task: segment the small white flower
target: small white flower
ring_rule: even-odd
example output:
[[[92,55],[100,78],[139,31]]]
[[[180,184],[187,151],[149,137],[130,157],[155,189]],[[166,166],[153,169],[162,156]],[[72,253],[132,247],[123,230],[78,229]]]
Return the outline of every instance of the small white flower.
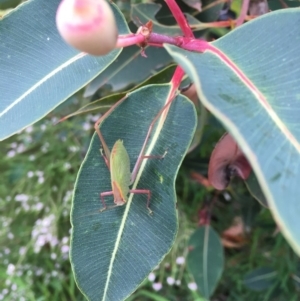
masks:
[[[2,223],[3,228],[4,228],[8,227],[11,221],[7,219],[5,220],[3,220]]]
[[[48,152],[48,149],[50,144],[47,142],[41,147],[41,151],[44,153]]]
[[[19,144],[19,145],[16,150],[18,152],[16,153],[21,153],[25,151],[26,148],[25,148],[24,144]]]
[[[51,276],[53,277],[57,277],[58,276],[58,272],[54,270],[51,272]]]
[[[97,121],[98,121],[101,115],[91,115],[90,120],[95,123]]]
[[[178,257],[176,260],[176,263],[179,265],[183,265],[185,262],[185,258],[181,256],[182,257]]]
[[[54,124],[57,123],[58,119],[58,118],[54,116],[54,117],[51,118],[51,122]]]
[[[28,126],[25,130],[26,133],[31,133],[33,130],[33,126]]]
[[[69,170],[71,168],[71,164],[69,162],[65,162],[64,164],[64,168],[65,170]]]
[[[43,123],[40,127],[42,131],[45,131],[46,129],[46,125],[44,124]]]
[[[59,241],[57,237],[52,235],[51,234],[51,239],[49,239],[49,242],[52,247],[56,246],[57,244],[58,246]],[[65,246],[68,247],[69,250],[69,246]]]
[[[34,209],[37,211],[41,211],[39,210],[43,209],[44,205],[43,203],[39,202],[34,206]]]
[[[34,176],[34,172],[32,171],[28,171],[27,176],[28,178],[32,178]]]
[[[8,263],[7,272],[6,270],[7,275],[13,275],[13,274],[15,270],[15,265],[14,265],[10,263],[9,265]]]
[[[190,283],[189,282],[188,286],[190,290],[195,291],[197,290],[197,284],[194,282]]]
[[[55,253],[51,253],[50,257],[51,257],[52,260],[55,260],[57,258],[57,254]]]
[[[67,244],[69,240],[69,237],[63,237],[62,239],[62,243],[65,244]]]
[[[33,138],[31,136],[27,135],[26,137],[25,135],[24,142],[27,144],[29,144],[33,142]]]
[[[70,189],[69,192],[68,190],[63,198],[63,202],[66,203],[70,200],[72,195],[72,191]]]
[[[230,201],[231,199],[231,195],[229,193],[225,191],[226,192],[223,192],[224,199],[227,201]]]
[[[3,300],[4,299],[4,295],[2,294],[0,294],[0,300]]]
[[[9,253],[10,255],[10,251],[11,252],[9,248],[4,248],[4,254],[8,255]]]
[[[17,144],[18,143],[14,142],[10,144],[10,147],[14,149],[15,148],[17,147]]]
[[[41,268],[40,268],[38,269],[37,269],[35,273],[37,277],[38,276],[41,276],[44,272],[45,271]]]
[[[179,286],[181,285],[181,280],[176,280],[175,283],[178,287]]]
[[[39,185],[40,184],[44,183],[45,179],[44,177],[39,177],[38,180]]]
[[[154,281],[156,277],[154,273],[152,271],[148,276],[148,280],[152,282]]]
[[[34,161],[35,159],[35,155],[30,155],[29,157],[29,161]]]
[[[153,285],[152,286],[155,291],[158,291],[162,289],[162,283],[158,282],[157,283],[153,283]]]
[[[15,196],[15,201],[23,202],[27,202],[29,200],[29,196],[25,194],[19,194]]]
[[[16,155],[16,151],[12,150],[11,150],[7,153],[7,157],[9,157],[10,158],[15,156]]]
[[[44,172],[43,171],[39,171],[39,170],[34,173],[39,177],[43,177],[44,176]]]
[[[61,248],[61,252],[64,254],[69,252],[69,246],[67,245],[63,245]]]
[[[14,282],[14,285],[13,283],[11,287],[12,291],[16,291],[17,290],[17,286]]]
[[[174,285],[175,281],[176,280],[172,277],[167,277],[167,282],[170,286]]]
[[[79,147],[75,146],[69,146],[68,149],[70,152],[75,152],[79,151]]]
[[[16,272],[16,274],[19,278],[20,277],[23,275],[23,272],[19,270],[19,271]]]
[[[9,292],[10,291],[6,288],[2,290],[2,294],[5,295],[7,295]]]
[[[21,248],[20,246],[19,253],[20,255],[24,255],[25,254],[27,249],[25,248],[27,247],[22,246]]]
[[[10,232],[10,233],[7,234],[8,239],[12,240],[14,238],[14,234]]]
[[[25,211],[29,211],[30,210],[30,206],[25,202],[22,202],[22,207],[24,210]]]
[[[91,124],[87,122],[84,122],[82,126],[85,131],[86,129],[86,131],[91,129]]]

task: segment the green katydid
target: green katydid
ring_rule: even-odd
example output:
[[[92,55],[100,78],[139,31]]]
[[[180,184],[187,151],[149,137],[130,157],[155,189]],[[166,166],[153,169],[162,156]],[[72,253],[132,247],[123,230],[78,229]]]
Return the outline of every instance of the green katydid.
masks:
[[[173,97],[165,104],[152,121],[150,125],[141,150],[133,170],[130,174],[130,163],[129,156],[122,140],[117,140],[114,145],[111,152],[110,151],[99,128],[104,119],[114,110],[116,106],[120,105],[126,98],[126,95],[125,97],[112,106],[107,112],[96,121],[94,127],[101,141],[104,153],[100,150],[107,166],[110,171],[112,191],[109,191],[100,193],[101,201],[103,205],[103,209],[100,210],[101,212],[107,209],[104,199],[105,196],[113,195],[115,205],[111,207],[123,206],[127,202],[129,193],[140,194],[147,194],[148,197],[146,206],[150,213],[153,213],[149,207],[151,193],[149,189],[130,189],[129,186],[131,186],[135,180],[143,159],[154,158],[164,158],[167,152],[166,152],[161,156],[145,156],[144,154],[147,143],[154,125],[157,120],[166,108],[170,105],[173,100]]]

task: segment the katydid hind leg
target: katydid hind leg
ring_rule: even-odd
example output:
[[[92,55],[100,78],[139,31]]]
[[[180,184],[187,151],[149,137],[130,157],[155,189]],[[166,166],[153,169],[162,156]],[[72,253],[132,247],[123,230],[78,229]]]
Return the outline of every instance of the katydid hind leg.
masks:
[[[150,190],[140,189],[132,189],[134,190],[130,190],[129,192],[135,194],[146,194],[148,195],[147,200],[146,206],[149,212],[149,214],[151,214],[154,212],[150,209],[149,204],[150,206],[151,192]]]
[[[105,202],[104,198],[105,196],[109,196],[114,194],[113,191],[106,191],[108,192],[104,192],[100,193],[100,197],[103,207],[103,208],[98,211],[102,212],[108,209],[108,208]]]
[[[146,147],[147,144],[150,137],[150,135],[154,126],[154,125],[158,119],[166,109],[170,106],[174,99],[172,96],[167,102],[161,109],[152,121],[148,129],[148,131],[141,150],[135,165],[131,175],[131,179],[130,183],[132,184],[135,180],[141,164],[142,160],[148,158],[146,157],[149,157],[144,155]],[[164,155],[161,157],[163,157],[166,155],[167,151],[165,151]]]
[[[142,156],[140,160],[147,159],[164,159],[168,151],[165,151],[163,155],[148,155]],[[134,181],[136,177],[138,170],[139,169],[134,169],[131,175],[131,178],[130,185],[133,184]]]

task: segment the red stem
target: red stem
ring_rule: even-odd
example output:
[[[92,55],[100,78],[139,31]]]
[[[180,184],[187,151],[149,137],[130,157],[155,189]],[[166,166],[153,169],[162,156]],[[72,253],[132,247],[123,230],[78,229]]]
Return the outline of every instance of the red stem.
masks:
[[[152,121],[150,125],[145,139],[143,145],[136,163],[132,172],[131,179],[131,183],[133,183],[134,182],[142,161],[146,147],[147,144],[154,125],[158,119],[159,117],[163,118],[163,122],[164,122],[168,113],[170,106],[176,95],[179,86],[185,73],[182,69],[178,66],[175,71],[173,77],[172,76],[171,83],[172,87],[168,98],[167,99],[165,104]]]
[[[145,41],[145,36],[141,34],[129,34],[127,35],[120,35],[118,38],[117,43],[115,47],[116,48],[121,48],[129,46],[134,45],[141,43]]]
[[[183,33],[186,37],[194,37],[194,35],[183,13],[177,4],[175,0],[165,0],[174,17],[175,18]]]

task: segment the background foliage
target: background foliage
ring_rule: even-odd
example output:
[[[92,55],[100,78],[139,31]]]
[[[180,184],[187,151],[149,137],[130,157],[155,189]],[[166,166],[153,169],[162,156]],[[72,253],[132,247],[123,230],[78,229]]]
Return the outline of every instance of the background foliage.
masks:
[[[95,72],[80,84],[81,89],[44,119],[1,143],[0,165],[2,178],[0,185],[0,300],[84,300],[75,283],[69,261],[71,197],[77,172],[86,153],[93,133],[92,127],[100,112],[105,111],[113,103],[138,84],[152,83],[151,75],[155,74],[155,84],[170,81],[170,69],[161,70],[173,61],[164,49],[146,48],[149,59],[143,68],[138,68],[142,61],[135,47],[126,48],[114,63],[109,65],[113,58],[108,59],[108,68],[85,87],[103,66],[103,60],[92,60],[72,66],[77,70],[90,63]],[[189,301],[202,301],[206,297],[217,301],[230,300],[299,300],[300,278],[300,262],[278,230],[268,209],[260,206],[247,190],[245,184],[236,179],[225,192],[218,192],[206,185],[203,177],[206,173],[209,157],[215,144],[224,132],[223,127],[206,111],[206,121],[198,126],[201,142],[185,159],[177,177],[176,185],[179,222],[178,234],[171,251],[145,280],[140,288],[126,300]],[[209,40],[217,38],[229,32],[230,27],[205,30],[204,22],[234,19],[240,8],[240,1],[233,1],[231,8],[216,1],[203,1],[200,14],[198,4],[191,0],[178,2],[198,35]],[[173,34],[180,32],[163,1],[152,3],[130,3],[125,1],[118,4],[127,19],[131,30],[140,25],[136,17],[143,22],[149,18],[155,18],[155,31]],[[199,247],[195,242],[195,236],[201,247],[206,246],[206,253],[220,261],[201,256],[212,270],[218,271],[205,279],[204,266],[199,264],[199,270],[193,271],[193,256]],[[0,16],[8,12],[7,8],[17,5],[20,1],[0,0]],[[6,87],[5,94],[16,97],[23,84],[20,79],[19,84]],[[81,114],[83,104],[85,113],[57,125],[59,119],[78,110]],[[39,14],[44,26],[54,27],[52,18]],[[66,48],[61,57],[63,62],[77,53]],[[269,1],[268,5],[273,10],[282,8],[282,2]],[[69,91],[63,91],[51,108],[59,104],[61,99],[70,96]],[[36,36],[34,42],[43,44],[46,37]],[[299,6],[298,1],[287,1],[286,6]],[[6,76],[8,69],[0,70],[0,78]],[[8,120],[1,125],[1,131],[7,130]],[[27,23],[34,19],[29,9]],[[106,96],[103,100],[91,104],[90,100],[96,100]],[[54,35],[51,39],[59,43],[59,37]],[[31,80],[36,75],[41,76],[38,72],[30,74]],[[204,278],[209,289],[203,289]],[[15,66],[9,65],[10,70],[15,72]],[[208,233],[212,239],[205,243]],[[0,25],[0,31],[8,28]],[[204,114],[202,109],[198,108],[199,114]],[[220,271],[225,264],[221,279]],[[56,85],[60,84],[59,78],[56,78]],[[138,70],[127,75],[130,70]],[[127,32],[125,24],[122,31]]]

